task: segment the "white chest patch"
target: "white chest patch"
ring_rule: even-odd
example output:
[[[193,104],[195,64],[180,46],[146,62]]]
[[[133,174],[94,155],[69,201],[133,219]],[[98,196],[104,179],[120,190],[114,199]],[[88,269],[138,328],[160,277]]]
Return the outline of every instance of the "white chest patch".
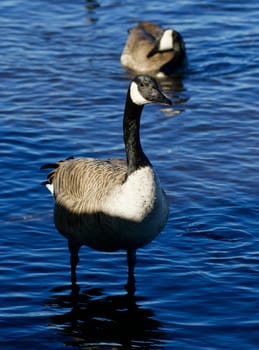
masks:
[[[150,167],[145,167],[136,171],[130,175],[125,183],[121,186],[116,187],[109,197],[108,196],[103,204],[103,211],[109,215],[137,222],[141,222],[154,208],[156,198],[158,193],[159,181],[153,171]]]

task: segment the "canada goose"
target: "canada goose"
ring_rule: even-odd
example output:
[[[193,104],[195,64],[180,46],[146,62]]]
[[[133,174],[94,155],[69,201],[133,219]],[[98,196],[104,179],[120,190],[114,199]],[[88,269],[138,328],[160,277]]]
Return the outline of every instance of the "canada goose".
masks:
[[[149,22],[140,22],[138,25],[130,29],[127,42],[121,55],[121,64],[126,67],[136,72],[152,74],[158,76],[169,76],[177,68],[184,63],[185,55],[185,47],[184,42],[180,34],[176,31],[172,29],[163,29],[156,24]]]
[[[79,260],[78,253],[81,246],[86,245],[97,250],[104,251],[127,250],[128,280],[126,287],[129,293],[135,291],[134,268],[135,264],[136,250],[152,241],[159,233],[167,222],[169,210],[168,200],[160,184],[159,179],[150,162],[142,149],[139,132],[141,115],[144,104],[155,103],[171,104],[170,100],[161,92],[156,81],[149,76],[141,75],[134,78],[129,85],[124,111],[123,126],[126,160],[120,159],[112,159],[100,160],[92,158],[85,158],[69,159],[52,164],[42,165],[42,169],[54,168],[48,175],[48,180],[44,183],[53,195],[55,200],[54,211],[54,219],[57,230],[68,239],[68,245],[70,252],[71,274],[72,287],[76,285],[76,267]]]

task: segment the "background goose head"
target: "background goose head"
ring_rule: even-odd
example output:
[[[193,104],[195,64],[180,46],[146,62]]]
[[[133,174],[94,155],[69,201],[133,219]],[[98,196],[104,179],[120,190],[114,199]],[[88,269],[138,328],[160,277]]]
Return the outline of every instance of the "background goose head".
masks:
[[[132,102],[137,105],[143,105],[151,103],[158,103],[171,105],[172,104],[171,100],[170,100],[162,93],[156,80],[150,76],[146,75],[137,75],[132,81],[130,85],[129,91],[129,95]]]
[[[184,43],[180,33],[172,29],[168,29],[164,30],[160,37],[157,38],[155,42],[154,46],[149,52],[146,57],[149,58],[153,56],[157,53],[160,53],[168,51],[183,52],[185,51]]]

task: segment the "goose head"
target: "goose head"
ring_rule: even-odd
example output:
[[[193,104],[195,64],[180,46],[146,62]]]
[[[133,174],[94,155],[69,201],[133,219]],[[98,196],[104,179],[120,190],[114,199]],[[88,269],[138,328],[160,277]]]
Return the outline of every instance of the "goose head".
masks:
[[[166,29],[162,34],[155,42],[154,46],[148,54],[147,53],[147,58],[149,58],[153,56],[157,53],[162,53],[168,51],[173,51],[178,52],[183,51],[185,50],[183,40],[181,36],[178,32],[171,29]]]
[[[158,84],[155,79],[150,76],[144,75],[139,75],[134,78],[131,83],[129,89],[129,95],[132,102],[137,105],[142,106],[146,104],[153,103],[158,103],[171,105],[172,103],[161,91]]]

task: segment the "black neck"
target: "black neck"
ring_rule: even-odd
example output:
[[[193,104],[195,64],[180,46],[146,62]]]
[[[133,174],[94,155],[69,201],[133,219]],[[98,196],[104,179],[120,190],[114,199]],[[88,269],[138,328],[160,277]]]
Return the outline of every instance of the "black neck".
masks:
[[[127,173],[129,175],[138,169],[145,166],[150,165],[150,163],[148,159],[144,153],[140,141],[140,136],[139,132],[140,128],[140,119],[143,108],[143,104],[142,106],[137,105],[133,103],[128,92],[125,107],[123,124],[124,138],[125,147],[127,160],[127,164],[128,168]]]

